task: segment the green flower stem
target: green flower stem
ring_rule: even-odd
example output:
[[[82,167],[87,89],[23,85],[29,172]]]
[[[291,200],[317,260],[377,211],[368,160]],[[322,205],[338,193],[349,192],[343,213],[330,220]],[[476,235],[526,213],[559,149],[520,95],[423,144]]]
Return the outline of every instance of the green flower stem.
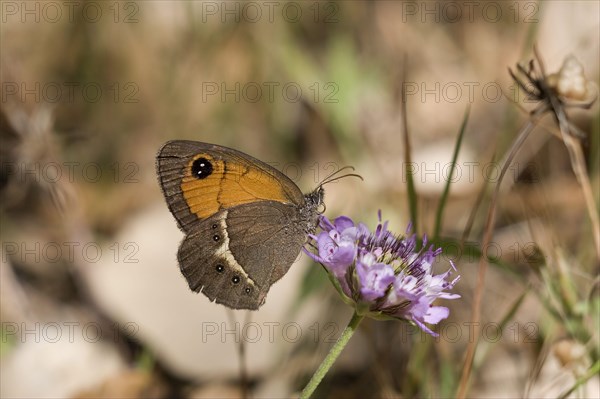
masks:
[[[364,317],[355,312],[347,327],[345,329],[337,341],[312,377],[309,382],[303,390],[300,396],[301,399],[306,399],[310,397],[331,367],[349,341],[353,334]]]

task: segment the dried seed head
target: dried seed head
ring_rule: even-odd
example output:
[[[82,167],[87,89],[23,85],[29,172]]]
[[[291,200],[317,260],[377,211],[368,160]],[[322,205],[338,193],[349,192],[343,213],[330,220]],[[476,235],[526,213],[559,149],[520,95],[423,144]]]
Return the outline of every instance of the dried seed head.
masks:
[[[587,99],[591,93],[591,83],[585,77],[582,64],[573,56],[569,55],[565,60],[560,70],[556,73],[549,75],[547,79],[548,85],[560,96],[566,99],[578,101],[583,101]]]

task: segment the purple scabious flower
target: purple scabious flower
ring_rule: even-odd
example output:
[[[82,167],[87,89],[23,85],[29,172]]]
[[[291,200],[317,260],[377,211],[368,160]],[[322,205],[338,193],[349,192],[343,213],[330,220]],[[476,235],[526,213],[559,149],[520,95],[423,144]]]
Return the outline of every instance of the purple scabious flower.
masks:
[[[422,249],[416,251],[417,241],[416,234],[409,237],[396,236],[387,229],[388,222],[382,223],[379,212],[379,224],[373,233],[362,223],[356,224],[350,217],[340,216],[332,222],[324,216],[320,216],[319,225],[321,232],[317,235],[310,235],[310,245],[316,249],[316,253],[303,249],[311,258],[323,265],[345,302],[354,306],[357,312],[376,318],[390,318],[406,320],[415,324],[431,335],[438,336],[426,324],[436,324],[448,317],[449,311],[447,307],[431,305],[435,299],[455,299],[461,296],[449,292],[460,277],[450,280],[450,276],[456,269],[450,261],[451,269],[441,274],[433,275],[432,265],[436,257],[441,254],[441,248],[434,249],[432,245],[427,248],[427,240],[424,236]]]

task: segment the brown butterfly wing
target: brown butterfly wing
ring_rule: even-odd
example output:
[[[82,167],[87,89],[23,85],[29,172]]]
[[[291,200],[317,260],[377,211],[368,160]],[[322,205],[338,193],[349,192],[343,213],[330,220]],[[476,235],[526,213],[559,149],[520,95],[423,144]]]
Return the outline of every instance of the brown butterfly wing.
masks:
[[[235,309],[259,309],[271,285],[285,274],[298,255],[306,238],[306,221],[316,219],[314,208],[307,208],[303,194],[289,178],[265,163],[235,150],[215,145],[190,141],[172,141],[165,144],[158,153],[156,164],[159,181],[168,205],[182,230],[187,234],[178,251],[178,258],[181,270],[193,291],[202,292],[212,300]]]
[[[159,182],[168,205],[182,230],[187,233],[191,231],[193,225],[225,209],[259,201],[272,201],[299,206],[304,204],[304,196],[295,184],[286,176],[267,164],[244,153],[225,147],[199,142],[178,140],[167,142],[158,152],[156,163]],[[200,179],[193,173],[195,164],[204,160],[212,166],[209,175]]]
[[[262,305],[271,285],[285,274],[298,255],[305,240],[305,232],[301,229],[297,209],[293,206],[271,201],[263,201],[255,203],[244,204],[218,213],[201,222],[183,241],[178,252],[178,258],[182,272],[186,278],[191,289],[204,294],[211,300],[234,309],[257,309]]]

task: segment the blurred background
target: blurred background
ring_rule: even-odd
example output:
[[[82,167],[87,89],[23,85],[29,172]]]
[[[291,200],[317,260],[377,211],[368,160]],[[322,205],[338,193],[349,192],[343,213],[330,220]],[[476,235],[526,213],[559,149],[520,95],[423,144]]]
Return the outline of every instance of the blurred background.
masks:
[[[316,392],[318,397],[453,397],[456,393],[470,337],[471,308],[490,189],[497,180],[501,160],[535,106],[515,85],[506,69],[531,59],[535,43],[549,72],[556,72],[570,53],[583,65],[587,79],[599,85],[600,3],[584,1],[462,2],[347,2],[46,1],[1,2],[1,157],[0,388],[1,397],[293,397],[302,389],[348,321],[353,311],[340,300],[321,267],[302,254],[284,278],[273,286],[260,312],[230,311],[189,290],[175,259],[182,236],[165,204],[157,182],[154,165],[156,152],[167,139],[190,139],[233,147],[274,165],[308,193],[330,172],[351,164],[365,180],[344,179],[326,187],[327,217],[346,215],[375,227],[379,209],[394,231],[404,233],[410,218],[406,173],[410,166],[418,199],[417,233],[433,236],[437,208],[449,175],[449,166],[465,112],[470,111],[437,242],[448,249],[437,270],[442,273],[453,259],[462,278],[455,289],[463,298],[438,304],[451,307],[451,316],[437,327],[437,340],[404,323],[366,320]],[[546,116],[530,135],[511,168],[500,196],[493,242],[495,260],[488,268],[482,306],[482,330],[467,393],[472,397],[599,397],[598,367],[598,261],[593,247],[592,224],[568,154],[551,116]],[[570,118],[588,137],[581,143],[598,205],[599,115],[597,103],[589,110],[573,110]],[[411,138],[410,165],[402,134],[405,124]]]

